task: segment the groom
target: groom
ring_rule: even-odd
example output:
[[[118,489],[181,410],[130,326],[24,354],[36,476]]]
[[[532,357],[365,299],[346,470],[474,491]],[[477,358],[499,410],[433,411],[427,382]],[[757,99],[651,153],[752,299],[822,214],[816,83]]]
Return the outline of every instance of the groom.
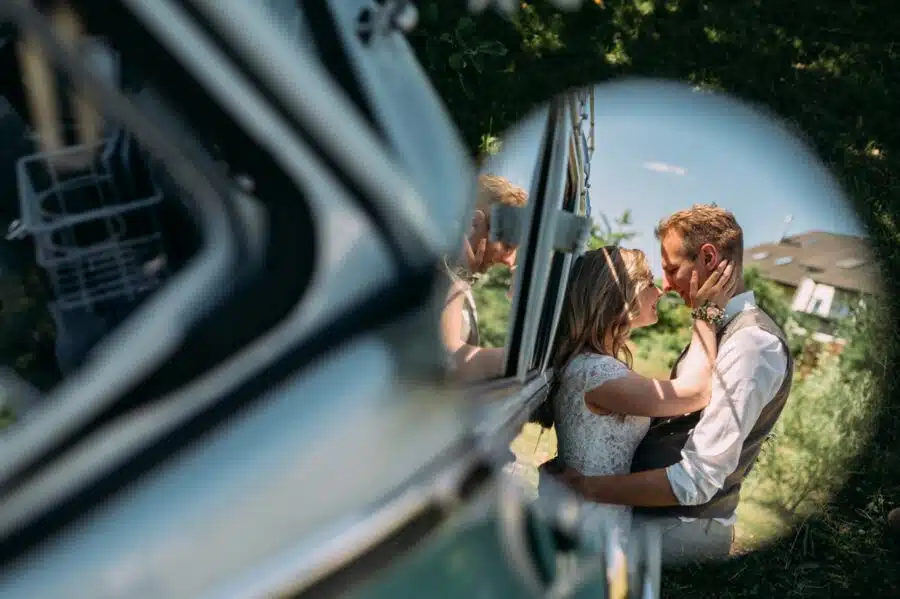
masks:
[[[793,366],[785,335],[776,323],[757,306],[753,292],[745,289],[741,275],[735,293],[725,307],[725,320],[717,333],[718,353],[713,375],[711,402],[703,411],[674,418],[656,419],[633,457],[632,474],[588,477],[569,469],[557,476],[590,501],[634,506],[634,523],[651,521],[662,531],[664,564],[728,557],[733,539],[733,530],[742,482],[750,471],[760,451],[761,445],[776,423],[791,390]],[[733,261],[742,276],[743,234],[732,213],[713,205],[698,205],[675,213],[660,222],[655,233],[661,244],[664,292],[676,292],[688,303],[692,271],[698,271],[701,286],[722,258]],[[681,356],[672,371],[673,378],[678,371]]]

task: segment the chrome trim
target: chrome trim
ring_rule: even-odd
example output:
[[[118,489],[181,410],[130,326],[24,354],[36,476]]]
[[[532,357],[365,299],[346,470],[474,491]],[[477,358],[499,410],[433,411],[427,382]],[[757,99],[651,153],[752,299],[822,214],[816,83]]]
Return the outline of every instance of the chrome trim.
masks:
[[[521,326],[525,327],[530,314],[526,311],[530,309],[526,299],[522,297],[522,286],[526,277],[525,273],[532,274],[537,263],[531,260],[528,251],[522,251],[521,246],[517,260],[517,271],[519,276],[513,277],[513,288],[508,333],[509,338],[521,319]],[[523,227],[524,235],[528,236],[534,225],[535,219],[539,218],[537,214],[536,202],[530,200],[535,197],[540,177],[536,177],[528,191],[529,200],[525,208],[525,216],[523,220]],[[551,124],[551,116],[548,110],[544,109],[537,112],[536,118],[542,118],[545,123],[541,131],[540,137],[536,142],[539,149],[536,156],[535,167],[540,170],[544,161],[548,131]],[[523,382],[528,375],[528,363],[522,368],[522,353],[516,364],[512,364],[508,349],[505,348],[504,364],[505,372]],[[513,138],[517,135],[524,135],[523,131],[513,130],[509,136]],[[527,241],[527,237],[522,240],[523,246]]]
[[[359,183],[391,229],[391,237],[404,249],[404,256],[412,266],[420,266],[431,261],[432,257],[451,250],[450,244],[435,248],[435,240],[445,239],[439,224],[431,222],[418,193],[342,91],[331,79],[316,59],[298,45],[285,43],[284,35],[255,3],[242,0],[190,0],[228,40],[230,49],[239,53],[254,66],[255,72],[267,85],[267,89],[281,100],[333,158]],[[158,10],[159,0],[126,0],[132,6],[139,6],[146,13]]]
[[[48,51],[56,65],[67,73],[88,96],[104,104],[109,117],[126,125],[148,150],[159,156],[175,157],[166,161],[170,176],[192,191],[183,198],[192,203],[205,237],[201,252],[93,349],[86,364],[55,387],[23,422],[0,440],[0,480],[8,480],[21,464],[34,459],[61,437],[72,433],[157,367],[174,352],[189,326],[203,314],[234,278],[234,267],[239,255],[241,238],[233,228],[234,213],[230,214],[219,190],[227,188],[214,169],[199,170],[194,165],[199,158],[190,159],[178,144],[172,142],[165,130],[152,126],[132,103],[91,73],[60,43],[43,17],[25,0],[8,0],[0,3],[0,14],[31,33]]]
[[[553,137],[550,149],[551,154],[541,214],[533,217],[539,220],[530,222],[531,227],[537,226],[538,230],[534,252],[535,261],[530,273],[530,287],[526,307],[528,311],[523,326],[522,342],[519,351],[517,370],[521,373],[529,370],[536,342],[552,258],[553,242],[556,231],[556,216],[562,205],[562,200],[565,190],[568,165],[568,147],[571,124],[565,114],[565,101],[551,103],[551,118]]]
[[[500,537],[500,542],[511,568],[522,580],[533,596],[540,597],[546,593],[538,570],[534,563],[533,557],[528,547],[529,543],[526,528],[526,512],[527,508],[524,503],[524,495],[514,482],[511,475],[501,471],[499,476],[498,489],[498,533]]]
[[[461,462],[457,462],[436,475],[407,488],[397,497],[388,501],[372,513],[347,519],[312,539],[308,539],[291,549],[269,559],[267,563],[256,568],[238,581],[233,581],[206,595],[202,599],[270,599],[276,596],[300,594],[331,574],[347,566],[371,550],[432,506],[448,508],[456,504],[458,488],[477,461],[473,452]]]

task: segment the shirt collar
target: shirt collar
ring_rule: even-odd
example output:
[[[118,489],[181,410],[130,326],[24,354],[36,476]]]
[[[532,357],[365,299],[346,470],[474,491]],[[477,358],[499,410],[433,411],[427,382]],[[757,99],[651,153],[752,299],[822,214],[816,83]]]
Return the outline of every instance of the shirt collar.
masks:
[[[757,306],[754,292],[749,290],[732,297],[727,303],[724,309],[725,314],[724,315],[726,320],[728,320],[745,310],[753,308]]]

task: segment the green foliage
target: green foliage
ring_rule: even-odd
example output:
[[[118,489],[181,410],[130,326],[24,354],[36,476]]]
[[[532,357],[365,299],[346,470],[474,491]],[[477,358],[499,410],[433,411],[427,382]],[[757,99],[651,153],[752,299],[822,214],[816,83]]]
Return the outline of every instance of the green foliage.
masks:
[[[552,14],[546,19],[536,10],[534,6],[523,3],[519,11],[514,16],[513,21],[522,39],[522,49],[533,57],[540,58],[546,53],[558,51],[565,47],[561,37],[563,22],[560,14]]]
[[[773,318],[778,325],[783,328],[792,314],[789,303],[791,298],[775,283],[762,277],[756,267],[751,267],[744,270],[744,283],[747,289],[753,291],[758,305]]]
[[[877,377],[884,378],[889,369],[888,362],[891,357],[889,349],[898,345],[897,328],[890,326],[891,316],[889,308],[884,301],[871,300],[860,303],[847,319],[843,320],[837,330],[837,336],[849,340],[841,354],[842,366],[845,371],[867,371]]]
[[[9,406],[4,405],[0,407],[0,431],[4,430],[4,429],[13,424],[16,420],[16,416],[13,411]]]
[[[482,156],[490,156],[498,154],[502,149],[502,141],[497,137],[490,134],[484,134],[481,138],[479,145],[479,154]]]
[[[871,440],[881,398],[880,389],[888,372],[882,355],[876,359],[883,347],[884,331],[879,317],[884,311],[884,305],[871,302],[841,325],[841,335],[848,343],[839,356],[823,350],[813,371],[795,382],[789,401],[775,429],[773,440],[760,458],[759,469],[773,497],[777,498],[783,508],[793,513],[806,504],[816,504],[829,499],[829,495],[845,482],[852,464]]]
[[[18,374],[40,389],[46,389],[58,380],[53,351],[55,328],[47,307],[49,299],[48,292],[41,279],[41,274],[37,266],[29,265],[15,246],[0,244],[0,295],[0,362],[10,367]]]
[[[583,60],[580,65],[572,60],[558,60],[567,50],[566,32],[569,27],[570,16],[560,14],[544,3],[529,3],[512,19],[507,19],[490,10],[476,18],[468,15],[465,2],[446,2],[442,0],[425,0],[420,3],[421,25],[409,38],[430,76],[433,83],[451,111],[457,118],[463,137],[474,153],[478,148],[481,137],[494,124],[498,131],[505,131],[540,102],[548,99],[559,90],[560,80],[565,80],[564,88],[583,82],[587,74],[603,76],[604,71],[595,70],[597,59]],[[555,71],[544,76],[537,66],[544,61],[557,62]]]
[[[486,273],[473,289],[473,295],[475,299],[478,312],[479,331],[482,345],[486,347],[503,347],[507,339],[511,306],[508,293],[512,283],[512,274],[506,266],[495,266]]]
[[[597,212],[595,217],[595,222],[592,227],[591,236],[588,243],[588,249],[592,250],[607,246],[617,246],[634,238],[638,234],[630,229],[632,223],[630,210],[625,210],[622,216],[616,219],[611,224],[604,212]]]
[[[425,58],[425,64],[433,70],[447,68],[453,75],[459,86],[457,90],[462,92],[468,99],[474,99],[473,88],[468,82],[484,75],[487,70],[497,69],[502,63],[498,62],[508,53],[507,47],[500,41],[485,35],[484,31],[479,29],[475,19],[445,6],[440,7],[435,3],[427,3],[423,8],[425,24],[437,23],[448,10],[453,11],[453,25],[451,29],[441,33],[437,36],[413,37],[413,41],[418,41]]]

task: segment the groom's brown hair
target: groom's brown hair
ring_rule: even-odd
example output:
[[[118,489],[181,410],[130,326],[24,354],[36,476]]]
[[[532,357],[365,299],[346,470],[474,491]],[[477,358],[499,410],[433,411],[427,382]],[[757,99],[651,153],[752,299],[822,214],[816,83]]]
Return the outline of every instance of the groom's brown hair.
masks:
[[[503,177],[491,174],[482,174],[478,180],[478,191],[475,208],[479,210],[489,210],[491,206],[498,203],[518,207],[526,206],[528,199],[528,193],[522,188],[514,184],[510,180]]]
[[[709,243],[715,246],[722,255],[721,258],[729,260],[741,266],[743,255],[743,233],[732,212],[712,204],[696,204],[692,207],[674,213],[660,221],[655,231],[656,238],[661,241],[671,230],[679,233],[683,240],[684,248],[687,257],[692,260],[696,259],[702,245]]]

